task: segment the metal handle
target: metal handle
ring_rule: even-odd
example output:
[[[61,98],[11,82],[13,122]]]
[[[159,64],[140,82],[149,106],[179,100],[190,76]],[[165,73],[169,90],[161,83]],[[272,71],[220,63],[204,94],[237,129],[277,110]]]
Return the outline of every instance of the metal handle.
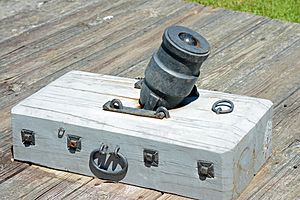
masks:
[[[212,109],[212,111],[216,113],[217,114],[224,114],[231,113],[233,111],[234,107],[234,105],[232,101],[226,99],[222,99],[222,100],[217,101],[213,104]],[[223,107],[227,107],[227,109],[225,110],[222,109],[222,105]]]
[[[105,146],[107,150],[107,146],[103,145],[98,149],[93,150],[90,155],[89,165],[91,172],[97,177],[101,179],[104,179],[114,181],[119,181],[123,179],[126,176],[128,168],[128,163],[126,157],[120,153],[119,152],[120,147],[116,147],[116,148],[114,152],[108,152],[110,153],[105,152]],[[115,171],[119,164],[122,169],[118,171]],[[109,167],[112,162],[112,170],[108,171]],[[96,164],[96,160],[98,160],[97,162]],[[109,156],[108,158],[106,157]]]

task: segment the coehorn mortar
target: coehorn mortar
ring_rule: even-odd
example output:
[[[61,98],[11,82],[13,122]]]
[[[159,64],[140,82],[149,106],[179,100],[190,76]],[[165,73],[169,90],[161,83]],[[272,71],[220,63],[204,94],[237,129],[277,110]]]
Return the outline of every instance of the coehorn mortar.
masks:
[[[162,39],[162,43],[158,51],[154,53],[145,71],[145,77],[141,86],[140,99],[140,103],[143,108],[147,110],[156,110],[157,108],[162,106],[168,109],[176,108],[184,99],[190,95],[197,80],[200,74],[200,68],[202,64],[208,57],[210,50],[210,46],[206,39],[196,32],[181,26],[171,26],[165,30]]]

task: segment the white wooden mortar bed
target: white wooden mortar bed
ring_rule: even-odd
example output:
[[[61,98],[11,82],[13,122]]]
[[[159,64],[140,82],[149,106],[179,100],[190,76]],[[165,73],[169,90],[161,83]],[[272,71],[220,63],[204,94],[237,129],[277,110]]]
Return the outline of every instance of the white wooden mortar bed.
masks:
[[[71,71],[21,102],[12,109],[13,145],[14,159],[23,161],[27,161],[49,167],[78,173],[93,176],[89,168],[89,157],[91,152],[99,147],[101,143],[107,143],[112,152],[116,145],[120,146],[120,151],[128,159],[128,171],[122,182],[199,199],[234,199],[239,195],[271,154],[272,110],[272,103],[267,100],[219,92],[197,89],[200,95],[198,99],[183,107],[170,110],[170,118],[163,120],[106,111],[102,109],[103,104],[110,100],[117,98],[121,100],[124,106],[138,107],[139,90],[132,87],[137,80],[131,79],[90,73],[78,71]],[[214,178],[208,178],[203,181],[199,179],[197,164],[198,160],[211,161],[214,165]],[[234,112],[227,114],[217,114],[211,111],[213,103],[221,99],[231,100],[234,104]],[[159,167],[145,167],[143,157],[143,149],[153,149],[159,152]],[[66,134],[81,136],[81,151],[71,154],[67,148]],[[24,146],[20,134],[22,129],[27,129],[35,132],[35,145]],[[67,131],[62,138],[58,138],[58,130],[61,126]]]

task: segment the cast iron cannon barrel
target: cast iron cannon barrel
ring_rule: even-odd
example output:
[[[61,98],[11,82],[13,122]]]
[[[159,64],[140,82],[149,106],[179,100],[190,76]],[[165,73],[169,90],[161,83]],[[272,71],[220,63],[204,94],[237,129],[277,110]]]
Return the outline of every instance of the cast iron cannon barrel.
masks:
[[[171,26],[165,30],[162,39],[162,43],[159,49],[153,55],[145,71],[145,77],[141,88],[140,97],[140,103],[145,110],[154,110],[161,106],[170,109],[174,108],[180,104],[192,91],[195,84],[200,74],[200,68],[202,64],[208,57],[210,50],[210,46],[206,39],[196,32],[181,26]]]

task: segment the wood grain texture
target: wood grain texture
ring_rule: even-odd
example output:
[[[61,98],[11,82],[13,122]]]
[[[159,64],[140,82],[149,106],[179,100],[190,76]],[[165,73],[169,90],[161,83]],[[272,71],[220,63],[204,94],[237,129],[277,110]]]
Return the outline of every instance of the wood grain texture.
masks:
[[[161,120],[117,113],[104,111],[102,107],[107,101],[117,98],[121,100],[124,106],[133,107],[139,106],[138,100],[140,90],[133,88],[136,79],[131,79],[77,71],[71,71],[19,103],[12,110],[12,118],[14,158],[18,160],[27,161],[49,167],[93,176],[89,168],[89,154],[103,143],[108,144],[111,152],[117,144],[121,149],[123,155],[127,158],[129,167],[126,176],[122,182],[196,198],[205,199],[228,199],[235,198],[241,192],[270,155],[272,103],[268,100],[199,89],[199,98],[185,106],[170,110],[170,118]],[[200,182],[196,168],[198,160],[206,160],[214,163],[214,179]],[[225,115],[217,115],[211,111],[211,106],[219,99],[227,99],[233,101],[235,107],[232,113]],[[144,166],[142,155],[143,149],[156,149],[159,153],[159,167],[150,169]],[[66,134],[81,136],[81,151],[71,155],[66,148]],[[20,133],[22,129],[34,130],[35,134],[35,145],[27,148],[21,142]],[[57,131],[61,126],[66,130],[65,137],[57,138]]]
[[[76,1],[71,1],[51,0],[53,1],[33,2],[31,3],[36,4],[35,9],[30,9],[23,12],[19,12],[14,15],[5,18],[0,21],[0,43],[6,40],[12,39],[16,36],[43,25],[43,24],[48,23],[56,19],[60,16],[65,16],[63,15],[69,14],[81,8],[91,4],[95,3],[95,1],[87,0],[80,1],[74,0]],[[14,23],[16,21],[19,23]]]
[[[109,182],[104,182],[100,180],[96,179],[93,179],[93,180],[79,189],[68,194],[69,195],[64,196],[64,199],[70,200],[75,199],[92,199],[119,200],[128,199],[132,200],[139,199],[152,200],[156,199],[162,195],[160,192],[142,188],[138,188],[134,186],[122,184],[117,184]]]
[[[54,200],[56,197],[56,195],[64,195],[69,193],[77,189],[91,181],[91,178],[69,173],[38,167],[33,166],[19,172],[20,176],[14,176],[4,182],[6,183],[0,185],[1,194],[4,195],[0,198],[5,199],[35,199],[42,198],[44,193],[48,193]],[[60,189],[54,191],[51,189],[56,187]],[[14,188],[20,188],[17,190]]]
[[[299,156],[300,145],[299,135],[300,137],[299,127],[300,117],[299,113],[300,93],[298,89],[296,92],[287,99],[280,103],[275,109],[273,123],[274,121],[273,132],[273,148],[274,146],[273,154],[274,154],[263,168],[255,177],[252,184],[247,188],[241,196],[241,199],[299,199],[300,190],[299,185],[299,163],[300,165]]]
[[[129,126],[136,127],[140,130],[140,134],[127,132],[128,134],[137,137],[150,137],[150,133],[144,134],[143,130],[147,131],[157,127],[157,129],[151,132],[152,139],[165,142],[210,150],[214,148],[215,152],[223,153],[233,149],[237,143],[245,137],[254,127],[271,107],[272,103],[267,100],[248,97],[205,90],[198,90],[200,95],[198,99],[181,108],[170,110],[171,119],[163,121],[149,118],[137,118],[132,115],[126,115],[127,122],[123,129],[130,130]],[[31,117],[53,120],[58,120],[66,123],[71,116],[75,117],[71,121],[80,126],[84,126],[86,120],[90,120],[90,127],[109,131],[114,128],[113,124],[114,120],[110,122],[108,119],[123,120],[125,115],[102,111],[101,108],[106,102],[114,98],[118,98],[122,101],[124,106],[134,107],[138,106],[139,90],[132,87],[137,80],[110,76],[106,76],[78,71],[71,71],[48,85],[44,88],[28,98],[24,100],[12,109],[12,114],[21,115],[27,115]],[[227,99],[234,102],[236,109],[231,114],[225,115],[217,115],[211,111],[211,107],[218,99]],[[177,134],[172,134],[174,126],[178,129]],[[58,116],[49,116],[51,112],[61,114]],[[203,133],[199,134],[196,129],[203,129]],[[186,139],[186,131],[190,134]],[[190,141],[188,138],[194,138]],[[160,131],[164,132],[163,136]]]
[[[51,70],[52,56],[47,57],[47,65],[40,68],[38,64],[36,73],[28,73],[20,80],[8,75],[30,60],[34,61],[45,56],[47,52],[54,52],[58,48],[63,48],[66,43],[73,43],[76,36],[84,40],[86,31],[90,30],[107,29],[117,30],[116,26],[108,26],[115,18],[102,26],[98,25],[88,26],[85,22],[96,22],[100,19],[115,12],[122,13],[122,4],[126,5],[127,1],[107,3],[112,1],[94,1],[89,5],[83,4],[79,6],[80,1],[67,1],[74,6],[68,7],[70,12],[60,14],[53,4],[58,2],[61,6],[63,1],[53,1],[45,11],[48,17],[34,21],[35,10],[40,2],[27,0],[20,3],[13,1],[1,1],[1,13],[1,19],[10,20],[10,24],[2,35],[6,38],[0,44],[0,69],[5,68],[0,74],[0,108],[0,143],[1,155],[5,155],[2,171],[14,166],[9,157],[11,141],[10,110],[13,105],[36,91],[61,75],[73,69],[82,69],[89,71],[123,76],[132,78],[143,75],[144,70],[154,49],[159,46],[161,39],[161,34],[166,26],[174,23],[186,25],[198,31],[206,37],[212,46],[212,51],[211,55],[202,68],[199,86],[204,89],[216,90],[270,99],[275,103],[273,133],[273,143],[274,153],[268,163],[254,179],[240,199],[283,199],[297,199],[300,187],[297,178],[286,179],[275,175],[276,169],[287,169],[291,160],[299,148],[295,145],[299,139],[299,124],[295,120],[299,119],[299,33],[299,24],[282,22],[244,13],[222,10],[212,10],[211,8],[193,5],[178,1],[170,1],[170,5],[161,0],[158,6],[171,8],[164,13],[156,13],[157,7],[152,7],[153,2],[148,3],[146,7],[141,7],[142,1],[132,1],[128,4],[145,10],[149,17],[161,17],[147,27],[139,25],[131,27],[120,33],[125,38],[108,46],[104,43],[100,44],[103,50],[91,52],[91,55],[85,54],[77,58],[78,53],[67,62],[60,62],[61,67]],[[168,11],[172,11],[171,5],[175,6],[176,10],[173,15],[166,16]],[[25,180],[23,174],[17,173],[19,183]],[[31,20],[32,24],[21,20],[19,16],[23,16]],[[45,179],[33,183],[32,188],[42,184]],[[51,186],[51,191],[61,191],[59,186]],[[163,195],[162,198],[177,199],[174,195]],[[45,195],[40,198],[48,198],[52,196],[45,191]],[[23,72],[21,67],[17,77],[22,77]],[[12,176],[8,175],[3,183],[17,175]],[[16,26],[18,31],[10,33]],[[86,194],[83,187],[80,194]],[[271,185],[268,184],[272,177],[274,177]],[[64,51],[53,55],[63,55]],[[62,194],[56,198],[61,198],[66,194]],[[16,191],[23,188],[14,187]],[[137,17],[133,20],[144,20]],[[17,67],[16,60],[21,63]],[[37,10],[39,17],[42,12]],[[299,173],[299,167],[294,170]],[[286,156],[285,152],[293,156]],[[288,184],[285,180],[292,180]],[[17,12],[11,12],[14,8]],[[128,20],[124,17],[123,22]]]
[[[10,1],[1,1],[0,4],[0,20],[11,16],[21,12],[25,12],[29,10],[33,10],[37,7],[39,2],[35,0],[25,0],[21,1],[17,0],[12,0]]]

